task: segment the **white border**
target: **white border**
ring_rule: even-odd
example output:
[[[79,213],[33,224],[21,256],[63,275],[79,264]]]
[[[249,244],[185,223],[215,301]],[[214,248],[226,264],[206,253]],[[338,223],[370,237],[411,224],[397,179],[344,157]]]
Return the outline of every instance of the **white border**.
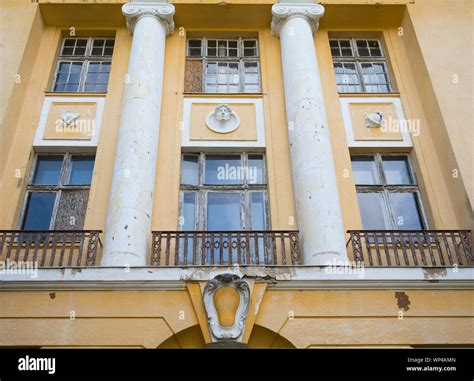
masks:
[[[196,148],[201,147],[205,148],[212,147],[230,147],[235,148],[258,147],[265,147],[265,135],[263,109],[263,103],[262,99],[246,98],[184,98],[183,122],[182,141],[181,140],[182,147],[191,147]],[[224,134],[222,140],[190,140],[190,126],[191,108],[193,103],[229,104],[232,108],[232,104],[245,103],[251,103],[255,105],[255,113],[257,140],[226,140]]]
[[[105,101],[104,97],[77,97],[47,96],[44,101],[38,125],[35,136],[34,143],[34,148],[44,149],[60,147],[62,148],[73,147],[96,147],[98,143],[101,127]],[[95,131],[90,140],[68,139],[56,139],[52,140],[48,139],[43,139],[44,132],[49,113],[53,102],[71,103],[71,105],[84,102],[92,102],[96,103]]]
[[[373,148],[396,147],[412,147],[410,135],[409,131],[402,131],[402,140],[393,141],[383,140],[371,140],[369,141],[355,140],[351,117],[350,115],[349,104],[352,103],[393,103],[398,119],[405,119],[405,115],[403,109],[400,98],[394,97],[343,97],[340,98],[344,124],[346,132],[347,141],[349,147],[368,147]]]

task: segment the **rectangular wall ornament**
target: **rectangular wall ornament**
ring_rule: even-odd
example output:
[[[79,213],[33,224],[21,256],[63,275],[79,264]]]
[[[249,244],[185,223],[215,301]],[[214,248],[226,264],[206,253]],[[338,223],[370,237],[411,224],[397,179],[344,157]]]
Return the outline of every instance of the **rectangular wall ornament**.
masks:
[[[262,99],[242,98],[193,98],[184,99],[183,125],[182,130],[182,147],[231,147],[235,148],[258,147],[265,147],[263,107]]]
[[[396,97],[342,97],[341,104],[345,129],[349,147],[379,148],[392,147],[412,147],[410,134],[418,135],[420,131],[420,121],[416,119],[412,120],[406,119],[400,99]]]
[[[55,97],[45,97],[34,141],[35,150],[50,150],[56,148],[73,148],[77,147],[82,149],[88,147],[92,148],[97,147],[100,130],[104,106],[104,98],[98,97],[69,97],[53,96]]]

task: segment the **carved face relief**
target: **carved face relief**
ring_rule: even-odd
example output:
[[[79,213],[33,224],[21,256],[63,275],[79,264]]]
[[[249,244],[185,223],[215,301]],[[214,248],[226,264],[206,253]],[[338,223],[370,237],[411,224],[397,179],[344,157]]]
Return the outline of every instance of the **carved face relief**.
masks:
[[[224,123],[230,121],[231,117],[232,111],[228,105],[218,105],[215,111],[216,116],[216,120],[220,123]]]
[[[221,104],[216,107],[214,111],[208,114],[206,118],[206,125],[213,131],[219,133],[228,133],[233,131],[238,128],[240,123],[240,119],[230,106],[226,104]]]

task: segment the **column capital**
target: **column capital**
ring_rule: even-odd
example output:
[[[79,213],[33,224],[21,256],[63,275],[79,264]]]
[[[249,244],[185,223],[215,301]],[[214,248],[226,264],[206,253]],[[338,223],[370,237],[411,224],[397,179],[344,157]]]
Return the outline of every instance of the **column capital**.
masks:
[[[167,35],[171,35],[173,33],[175,26],[173,19],[173,15],[175,14],[175,7],[171,4],[164,2],[149,3],[141,2],[123,4],[122,8],[122,12],[125,17],[128,30],[133,34],[134,29],[137,22],[140,18],[147,16],[152,16],[157,18],[166,28]]]
[[[306,19],[310,25],[314,35],[319,25],[319,20],[324,14],[324,8],[322,5],[313,3],[304,3],[283,2],[272,5],[272,14],[273,16],[271,26],[272,33],[278,37],[282,26],[289,19],[295,17],[301,17]]]

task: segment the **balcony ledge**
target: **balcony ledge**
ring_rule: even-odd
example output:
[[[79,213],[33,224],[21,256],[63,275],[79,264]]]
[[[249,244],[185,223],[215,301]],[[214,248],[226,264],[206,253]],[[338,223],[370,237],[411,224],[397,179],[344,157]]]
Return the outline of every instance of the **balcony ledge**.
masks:
[[[0,290],[143,290],[185,290],[187,282],[207,281],[222,273],[233,273],[251,280],[268,283],[268,288],[281,290],[374,289],[474,289],[474,268],[424,268],[420,267],[402,268],[362,268],[358,272],[344,267],[312,266],[275,266],[257,267],[197,266],[195,267],[168,267],[164,268],[148,267],[125,268],[121,267],[83,267],[49,268],[37,269],[37,274],[13,274],[0,271]]]

